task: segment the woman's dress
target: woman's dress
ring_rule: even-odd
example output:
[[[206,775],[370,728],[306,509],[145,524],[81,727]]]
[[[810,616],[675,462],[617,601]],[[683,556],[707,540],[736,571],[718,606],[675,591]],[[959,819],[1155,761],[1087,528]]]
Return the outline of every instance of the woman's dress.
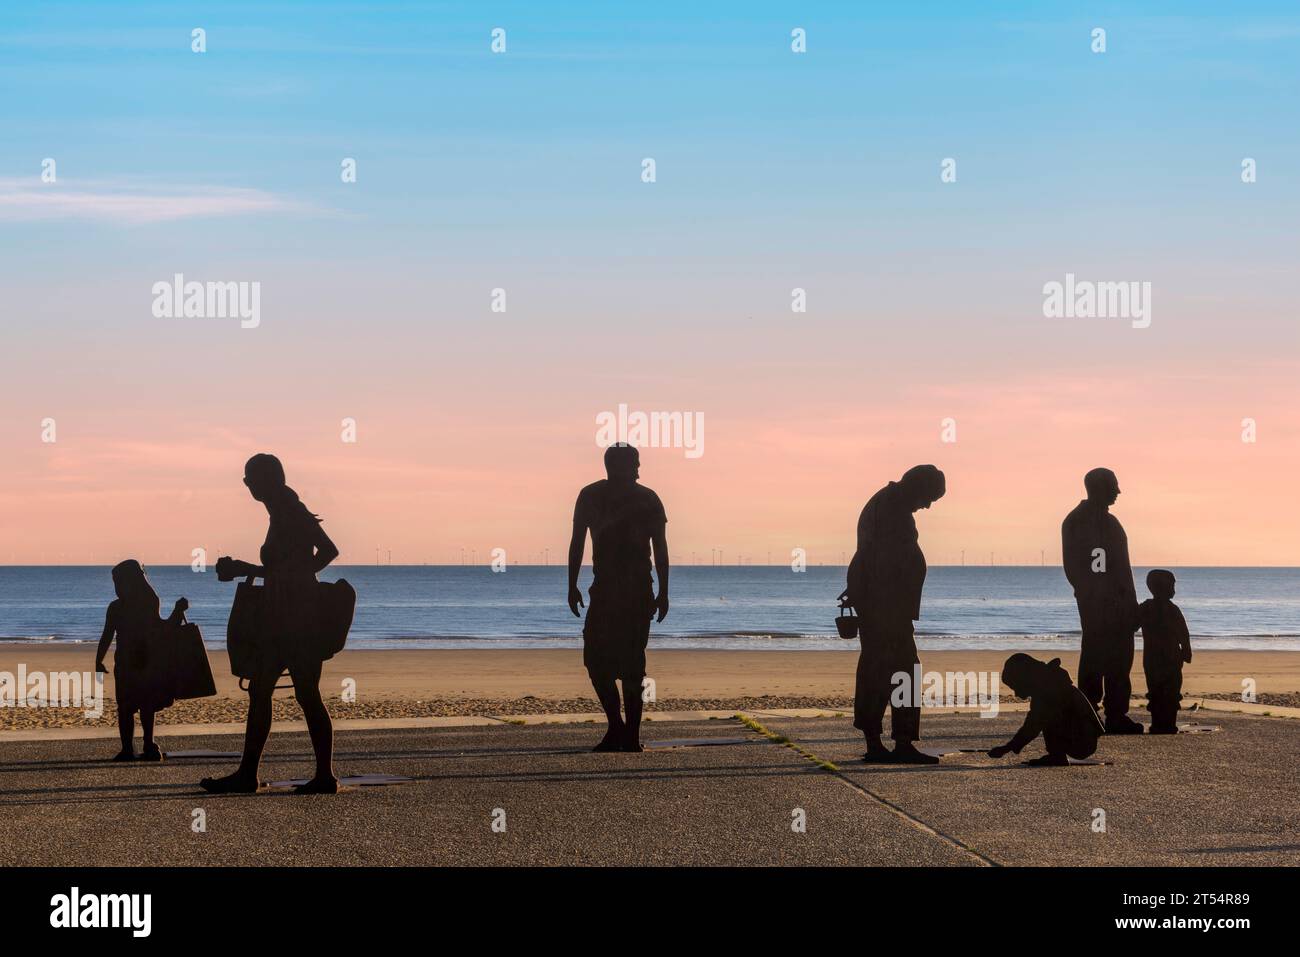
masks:
[[[290,670],[319,666],[322,656],[317,648],[318,629],[319,586],[314,569],[319,520],[300,502],[295,501],[272,511],[267,537],[260,553],[264,574],[264,621],[268,650],[279,665]]]

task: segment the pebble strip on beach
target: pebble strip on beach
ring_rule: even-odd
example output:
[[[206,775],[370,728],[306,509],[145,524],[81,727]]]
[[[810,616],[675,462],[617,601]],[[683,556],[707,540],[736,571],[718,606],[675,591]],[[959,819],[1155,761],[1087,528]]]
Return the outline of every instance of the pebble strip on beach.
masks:
[[[1300,708],[1300,692],[1288,692],[1284,693],[1257,693],[1254,703],[1267,706],[1280,707]],[[1194,695],[1190,696],[1218,700],[1241,702],[1242,697],[1240,692],[1225,693],[1220,692]]]
[[[382,698],[346,704],[338,697],[325,701],[335,720],[366,719],[592,713],[600,709],[595,698],[558,699],[529,697],[510,699],[458,698],[432,698],[418,699]],[[835,710],[852,710],[851,698],[763,696],[701,699],[663,699],[646,705],[646,713],[701,710],[749,710],[779,708],[817,708]],[[0,708],[0,730],[30,730],[43,728],[106,727],[117,726],[116,702],[106,697],[102,714],[92,719],[77,708]],[[156,723],[159,729],[168,725],[243,722],[247,714],[247,698],[218,697],[180,701],[157,713]],[[291,695],[273,699],[273,720],[300,720],[303,715]]]

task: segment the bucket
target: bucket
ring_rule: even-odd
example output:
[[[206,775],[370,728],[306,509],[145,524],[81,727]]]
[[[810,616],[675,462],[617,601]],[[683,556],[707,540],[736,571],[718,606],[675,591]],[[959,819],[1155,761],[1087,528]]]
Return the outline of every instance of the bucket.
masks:
[[[840,638],[848,640],[857,638],[859,634],[859,620],[849,606],[841,606],[839,615],[835,620],[836,627]]]

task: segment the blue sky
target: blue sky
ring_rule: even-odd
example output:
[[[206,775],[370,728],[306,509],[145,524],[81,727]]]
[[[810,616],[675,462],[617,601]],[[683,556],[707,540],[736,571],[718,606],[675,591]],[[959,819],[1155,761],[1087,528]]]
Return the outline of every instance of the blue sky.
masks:
[[[732,302],[751,316],[776,288],[814,280],[837,322],[852,323],[863,280],[875,282],[874,299],[901,307],[922,288],[931,313],[1015,309],[1020,292],[1070,268],[1165,278],[1164,290],[1210,275],[1257,277],[1237,294],[1274,333],[1290,320],[1275,314],[1289,280],[1297,203],[1300,17],[1288,3],[817,3],[81,3],[6,4],[0,16],[1,181],[34,180],[42,157],[57,159],[61,190],[228,199],[237,212],[142,225],[102,216],[0,222],[10,277],[44,284],[66,279],[165,276],[178,269],[342,276],[391,288],[417,275],[499,285],[502,273],[540,287],[567,279],[568,298],[550,311],[595,315],[611,284],[641,286],[628,308],[673,312],[663,275],[679,276],[702,310]],[[1259,182],[1243,190],[1238,166],[1245,155],[1259,160]],[[958,159],[956,187],[939,183],[939,161]],[[791,28],[807,29],[808,54],[790,53]],[[340,183],[341,158],[358,160],[358,183]],[[653,189],[638,180],[644,156],[659,164]],[[508,53],[491,54],[490,30],[507,30]],[[1092,27],[1107,29],[1107,53],[1090,51]],[[208,52],[190,52],[190,30],[206,29]],[[454,281],[441,295],[458,304]]]
[[[813,281],[846,322],[863,279],[877,281],[879,299],[902,302],[922,282],[935,312],[1011,304],[1000,290],[1072,268],[1167,277],[1166,290],[1193,277],[1254,275],[1238,297],[1281,304],[1290,273],[1300,170],[1300,16],[1289,3],[654,3],[64,3],[6,4],[0,14],[0,181],[33,193],[42,157],[58,160],[59,191],[229,203],[231,215],[187,215],[147,225],[110,215],[0,219],[9,277],[36,282],[167,274],[174,270],[274,271],[318,277],[324,264],[384,287],[418,274],[499,284],[501,273],[542,286],[566,275],[579,313],[596,311],[606,283],[640,283],[636,303],[665,312],[661,276],[680,276],[703,309],[733,300],[750,316],[769,293],[762,285]],[[1238,165],[1246,155],[1259,161],[1259,182],[1243,190]],[[941,185],[937,169],[944,156],[958,159],[958,184]],[[658,182],[650,189],[638,179],[643,156],[657,160]],[[807,29],[808,54],[790,53],[791,28]],[[342,158],[358,160],[358,183],[340,183]],[[490,53],[490,30],[507,30],[507,54]],[[1089,50],[1093,26],[1107,29],[1107,53]],[[190,52],[190,30],[206,29],[208,52]],[[1272,330],[1288,317],[1262,316]]]
[[[1272,202],[1295,203],[1282,171],[1300,168],[1294,121],[1300,16],[1286,3],[1041,4],[539,3],[64,3],[6,4],[0,18],[5,130],[0,176],[30,176],[42,156],[55,156],[62,181],[119,180],[159,186],[235,187],[267,191],[295,210],[260,227],[258,243],[302,236],[304,219],[344,217],[356,253],[389,254],[433,224],[459,230],[457,242],[482,250],[503,231],[531,242],[543,235],[586,232],[589,252],[606,247],[603,233],[628,220],[663,229],[690,216],[699,240],[753,253],[773,217],[809,229],[800,239],[833,249],[863,220],[908,210],[888,224],[905,241],[944,224],[951,200],[937,190],[937,159],[955,155],[970,211],[993,210],[1033,228],[1078,214],[1086,231],[1119,209],[1178,218],[1189,186],[1212,208],[1230,198],[1240,156],[1259,154]],[[635,177],[642,155],[657,158],[660,188],[648,205]],[[344,155],[361,164],[357,189],[341,189],[337,166]],[[789,30],[808,30],[809,53],[790,54]],[[1088,50],[1092,26],[1108,29],[1107,54]],[[507,29],[508,53],[491,55],[489,31]],[[192,26],[208,32],[208,53],[189,52]],[[338,237],[328,223],[315,236],[326,247]],[[1281,235],[1282,222],[1264,220],[1257,227]]]

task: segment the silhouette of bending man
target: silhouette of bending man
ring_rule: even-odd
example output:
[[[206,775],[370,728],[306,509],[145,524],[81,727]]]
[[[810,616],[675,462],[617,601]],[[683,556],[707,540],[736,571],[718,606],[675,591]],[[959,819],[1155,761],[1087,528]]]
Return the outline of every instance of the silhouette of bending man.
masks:
[[[892,705],[893,674],[904,671],[909,677],[909,688],[914,664],[920,663],[914,639],[913,621],[919,619],[921,596],[927,569],[913,514],[917,509],[927,509],[947,491],[944,474],[933,465],[918,465],[873,495],[862,511],[857,525],[857,550],[849,570],[848,602],[857,609],[861,625],[861,650],[856,679],[854,726],[863,732],[867,743],[866,761],[931,764],[939,759],[918,750],[920,713],[919,688],[911,687],[914,706]],[[892,753],[882,744],[883,716],[887,705],[892,707],[891,726],[895,747]]]
[[[589,590],[590,604],[583,627],[584,663],[608,721],[608,731],[593,751],[642,752],[639,736],[647,647],[651,620],[657,610],[660,623],[668,613],[669,559],[665,533],[666,515],[657,493],[639,483],[639,452],[633,447],[620,443],[607,448],[603,460],[608,477],[582,488],[576,501],[568,562],[568,605],[576,617],[583,602],[578,583],[587,532],[591,532],[593,580]],[[651,545],[659,592],[655,594],[651,574]],[[623,711],[621,715],[618,682],[623,686]]]
[[[1117,734],[1143,733],[1143,726],[1128,717],[1131,688],[1130,674],[1135,652],[1134,634],[1139,624],[1139,613],[1129,556],[1127,538],[1121,523],[1109,511],[1120,493],[1117,477],[1110,469],[1096,468],[1084,475],[1087,497],[1069,513],[1062,524],[1062,548],[1064,572],[1074,591],[1080,615],[1082,639],[1078,671],[1078,688],[1096,709],[1104,703],[1106,733]]]

